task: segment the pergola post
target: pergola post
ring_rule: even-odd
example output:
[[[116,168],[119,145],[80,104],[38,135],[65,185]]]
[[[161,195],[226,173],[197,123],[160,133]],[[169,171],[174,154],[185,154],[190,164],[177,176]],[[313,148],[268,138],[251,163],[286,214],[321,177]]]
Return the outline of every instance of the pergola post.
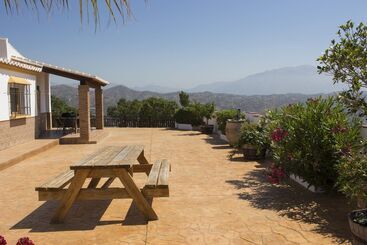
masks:
[[[104,121],[103,102],[103,91],[101,87],[99,86],[95,88],[95,104],[96,122],[96,129],[103,129],[104,127]]]
[[[89,90],[89,86],[82,83],[80,84],[78,89],[79,93],[79,115],[80,135],[80,140],[83,142],[89,142],[90,138],[90,109]]]

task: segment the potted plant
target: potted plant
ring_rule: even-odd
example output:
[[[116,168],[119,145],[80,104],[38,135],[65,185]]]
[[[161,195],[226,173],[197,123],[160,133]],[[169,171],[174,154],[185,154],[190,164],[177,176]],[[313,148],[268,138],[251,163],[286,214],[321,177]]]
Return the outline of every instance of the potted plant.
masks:
[[[211,134],[213,133],[214,125],[209,125],[209,119],[211,119],[215,108],[214,103],[209,103],[205,104],[201,104],[201,115],[204,119],[205,117],[205,125],[201,125],[200,129],[202,133],[207,134]]]
[[[353,200],[356,200],[359,209],[351,212],[348,217],[350,228],[353,235],[354,244],[367,244],[367,211],[366,207],[367,199],[367,154],[361,154],[355,153],[355,154],[344,157],[342,163],[338,165],[337,169],[339,174],[337,183],[341,191],[346,195]]]
[[[240,109],[238,109],[235,117],[227,120],[226,122],[225,129],[225,134],[228,140],[228,143],[232,146],[236,146],[238,142],[240,137],[242,124],[247,120],[244,119],[244,115],[241,113]]]
[[[242,124],[240,136],[238,142],[236,146],[242,151],[243,155],[246,160],[256,160],[265,158],[266,151],[269,147],[269,141],[265,133],[264,128],[264,121],[260,121],[259,123],[251,123],[246,121]]]

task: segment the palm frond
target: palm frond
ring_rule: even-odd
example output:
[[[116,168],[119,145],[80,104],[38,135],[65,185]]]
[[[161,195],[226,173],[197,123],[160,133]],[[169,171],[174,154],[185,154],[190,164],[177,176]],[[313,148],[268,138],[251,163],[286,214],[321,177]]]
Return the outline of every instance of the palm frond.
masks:
[[[23,0],[23,4],[26,8],[34,10],[38,13],[39,8],[44,9],[47,13],[51,12],[55,8],[61,6],[62,9],[69,9],[69,0]],[[117,15],[121,16],[124,21],[126,15],[131,17],[131,11],[130,7],[129,0],[104,0],[103,2],[110,16],[115,23],[118,20],[116,19]],[[87,20],[89,23],[89,8],[91,7],[94,20],[95,26],[98,26],[100,19],[100,11],[98,3],[101,3],[102,1],[98,2],[98,0],[79,0],[79,8],[80,20],[82,23],[86,11]],[[7,14],[12,14],[15,10],[17,13],[21,6],[20,0],[3,0],[3,4]]]

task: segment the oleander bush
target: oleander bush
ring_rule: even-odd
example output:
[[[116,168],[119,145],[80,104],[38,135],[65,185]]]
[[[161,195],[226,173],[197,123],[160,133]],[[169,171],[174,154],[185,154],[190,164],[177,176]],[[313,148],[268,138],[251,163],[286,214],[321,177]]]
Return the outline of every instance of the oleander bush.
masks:
[[[367,203],[367,153],[360,153],[356,152],[356,153],[348,155],[344,157],[342,162],[337,166],[338,174],[338,179],[337,183],[340,190],[342,192],[348,197],[357,201],[359,208],[365,208]]]
[[[286,106],[279,110],[271,112],[268,118],[271,119],[267,128],[268,136],[272,139],[271,147],[275,164],[283,169],[287,174],[292,173],[301,177],[311,185],[328,190],[334,189],[338,176],[338,165],[342,163],[344,158],[359,150],[361,146],[361,141],[360,132],[361,122],[356,118],[348,116],[343,105],[332,97],[324,99],[320,98],[310,99],[304,104],[298,103]]]

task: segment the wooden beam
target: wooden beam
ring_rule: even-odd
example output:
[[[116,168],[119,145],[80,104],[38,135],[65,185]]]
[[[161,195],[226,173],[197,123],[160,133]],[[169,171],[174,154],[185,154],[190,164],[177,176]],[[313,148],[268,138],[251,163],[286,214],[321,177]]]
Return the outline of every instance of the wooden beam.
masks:
[[[85,189],[80,190],[79,194],[76,200],[100,200],[123,199],[129,199],[132,197],[128,193],[125,188],[109,188],[105,189],[101,188],[91,189]],[[67,192],[67,189],[64,189],[56,191],[39,191],[39,201],[61,200]],[[151,197],[149,198],[158,197],[169,197],[169,192],[168,188],[146,189],[144,188],[140,190],[145,197]]]
[[[137,187],[132,178],[129,174],[125,169],[116,169],[115,171],[116,175],[120,180],[131,197],[135,202],[138,208],[144,215],[148,220],[156,220],[159,218],[153,209],[147,201],[138,187]]]

